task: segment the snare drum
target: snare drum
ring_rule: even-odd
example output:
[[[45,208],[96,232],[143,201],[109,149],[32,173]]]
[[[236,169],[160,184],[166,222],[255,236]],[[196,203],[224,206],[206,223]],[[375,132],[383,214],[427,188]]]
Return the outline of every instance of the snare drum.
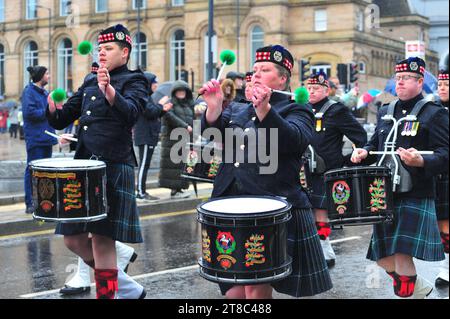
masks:
[[[292,259],[287,253],[287,241],[288,229],[287,224],[291,217],[291,205],[284,200],[276,197],[254,196],[243,196],[239,197],[228,197],[213,199],[197,206],[198,220],[201,224],[202,246],[202,256],[199,260],[200,270],[200,275],[208,280],[219,283],[243,284],[247,285],[272,282],[286,278],[292,271]]]
[[[330,224],[337,225],[364,225],[391,222],[393,217],[393,200],[391,176],[391,171],[388,167],[364,166],[330,170],[324,174],[326,187],[328,214],[330,220]]]
[[[219,166],[222,162],[221,151],[217,144],[218,143],[200,144],[187,143],[187,159],[183,162],[181,176],[189,180],[204,182],[213,183],[218,171]]]
[[[51,158],[49,159],[36,160],[29,163],[29,169],[31,169],[33,202],[34,210],[33,217],[38,220],[67,223],[90,222],[101,220],[107,217],[106,184],[106,165],[104,162],[92,160],[76,160],[68,158],[61,159]]]

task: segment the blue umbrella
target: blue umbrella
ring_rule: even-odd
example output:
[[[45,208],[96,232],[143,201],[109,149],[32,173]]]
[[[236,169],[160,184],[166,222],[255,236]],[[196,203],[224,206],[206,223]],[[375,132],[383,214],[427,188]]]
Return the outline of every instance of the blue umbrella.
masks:
[[[428,94],[430,94],[436,91],[437,89],[438,82],[435,76],[429,72],[427,70],[425,73],[423,90]],[[391,94],[392,95],[396,96],[395,85],[396,85],[395,76],[388,80],[388,81],[384,89],[384,91]]]

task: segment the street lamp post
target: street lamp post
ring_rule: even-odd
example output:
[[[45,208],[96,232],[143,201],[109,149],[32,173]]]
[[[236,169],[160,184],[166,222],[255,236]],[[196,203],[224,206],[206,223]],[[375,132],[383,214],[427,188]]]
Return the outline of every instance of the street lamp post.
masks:
[[[236,25],[237,39],[237,69],[238,73],[240,71],[239,69],[240,61],[239,63],[240,39],[240,0],[236,0],[237,11],[237,17],[236,21],[237,27]]]
[[[209,8],[208,15],[209,19],[208,26],[208,79],[206,80],[211,80],[213,77],[213,60],[212,43],[212,39],[214,32],[213,24],[214,22],[214,13],[213,15],[214,9],[214,0],[209,0]]]
[[[140,30],[141,26],[140,11],[141,13],[141,6],[143,3],[143,1],[141,0],[139,1],[137,1],[138,6],[137,11],[137,34],[136,38],[137,42],[137,56],[138,54],[137,65],[138,69],[142,68],[141,67],[141,48],[140,44],[141,38]]]
[[[51,51],[52,53],[51,46],[51,20],[52,12],[51,8],[46,7],[41,5],[37,5],[38,8],[40,8],[44,9],[48,11],[48,27],[49,31],[48,40],[48,68],[50,73],[52,72],[51,65]],[[49,84],[49,90],[51,90],[51,80]]]

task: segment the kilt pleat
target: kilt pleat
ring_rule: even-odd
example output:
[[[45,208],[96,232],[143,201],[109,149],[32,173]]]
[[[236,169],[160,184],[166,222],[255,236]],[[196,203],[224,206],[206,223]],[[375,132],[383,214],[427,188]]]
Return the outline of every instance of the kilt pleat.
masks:
[[[448,174],[444,174],[437,177],[436,184],[436,212],[438,220],[449,220],[449,197]]]
[[[136,203],[134,170],[132,166],[124,164],[107,164],[106,172],[107,176],[107,184],[108,218],[99,221],[86,223],[58,223],[55,233],[65,235],[75,235],[88,232],[99,235],[105,236],[124,243],[139,243],[143,242],[141,231],[138,211]]]
[[[315,174],[311,176],[311,192],[309,196],[313,208],[320,209],[327,209],[326,190],[324,178],[324,175],[317,175]]]
[[[313,213],[311,209],[298,209],[292,208],[292,218],[288,224],[288,246],[287,244],[288,254],[293,258],[292,267],[292,273],[285,279],[271,284],[277,292],[286,294],[296,297],[301,297],[312,296],[326,291],[332,288],[332,284],[331,279],[323,253],[315,224]]]
[[[444,254],[436,218],[434,199],[428,198],[424,199],[418,198],[404,198],[394,200],[394,221],[390,224],[378,224],[373,226],[373,232],[367,255],[367,258],[374,261],[399,253],[405,254],[421,260],[430,261],[439,261],[444,259]]]

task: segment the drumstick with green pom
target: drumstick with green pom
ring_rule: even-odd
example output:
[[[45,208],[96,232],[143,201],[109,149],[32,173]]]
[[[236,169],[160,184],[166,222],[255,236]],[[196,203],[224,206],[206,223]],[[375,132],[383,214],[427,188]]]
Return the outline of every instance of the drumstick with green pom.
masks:
[[[89,41],[82,41],[78,46],[77,51],[78,51],[80,55],[88,55],[92,53],[93,53],[93,46],[91,42]]]
[[[230,50],[225,50],[221,52],[220,57],[221,62],[222,60],[222,65],[216,80],[219,81],[222,75],[225,68],[225,66],[234,64],[235,60],[236,60],[236,56],[234,52]]]
[[[51,98],[55,103],[59,104],[63,102],[67,99],[67,95],[65,91],[66,90],[64,90],[60,88],[56,88],[51,94]]]
[[[309,94],[306,88],[304,87],[298,87],[294,92],[294,93],[286,91],[282,91],[273,89],[270,90],[273,92],[291,96],[294,97],[295,102],[302,105],[307,103],[309,100]]]

